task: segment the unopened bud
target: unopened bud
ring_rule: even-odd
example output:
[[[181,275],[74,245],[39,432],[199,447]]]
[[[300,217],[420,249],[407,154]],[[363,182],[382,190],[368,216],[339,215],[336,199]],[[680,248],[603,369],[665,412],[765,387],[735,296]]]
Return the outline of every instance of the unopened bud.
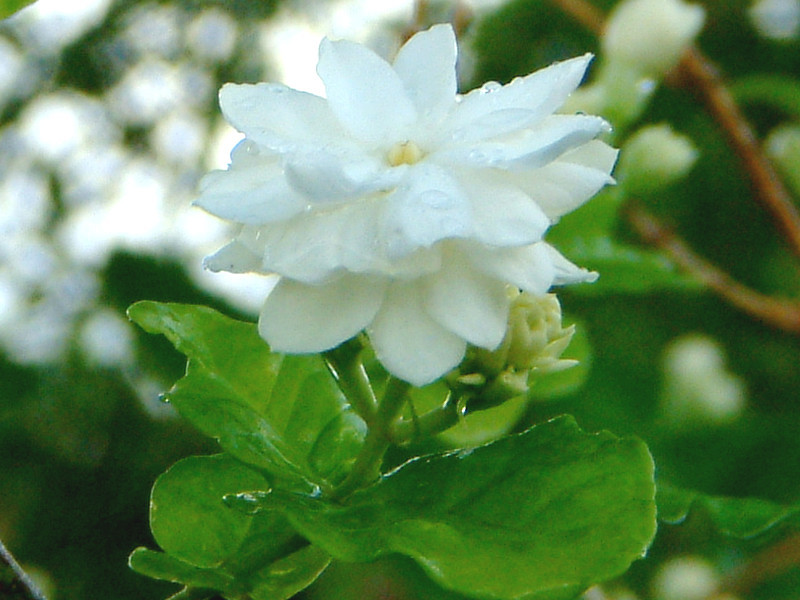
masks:
[[[797,36],[800,31],[800,0],[758,0],[748,11],[749,16],[756,30],[764,37],[775,40],[789,40]]]
[[[779,171],[783,176],[788,184],[796,194],[800,196],[800,125],[784,125],[773,130],[768,136],[766,142],[766,150],[771,159],[776,163]]]
[[[575,332],[574,324],[566,328],[562,326],[560,305],[555,294],[540,296],[514,290],[510,292],[511,300],[508,329],[505,337],[498,348],[492,351],[475,347],[471,348],[459,368],[447,378],[451,386],[467,393],[472,399],[467,406],[468,410],[478,410],[495,406],[511,398],[525,394],[532,382],[531,376],[563,370],[576,365],[577,361],[560,358]]]
[[[602,41],[607,60],[614,62],[618,61],[645,75],[659,78],[676,65],[682,54],[702,29],[705,13],[703,7],[678,0],[625,0],[616,7],[610,17]]]
[[[713,566],[703,559],[698,557],[683,556],[666,562],[658,571],[653,581],[653,597],[657,600],[707,600],[718,590],[720,583],[720,578]]]
[[[690,335],[678,339],[669,346],[665,354],[664,366],[665,372],[665,384],[663,409],[665,418],[673,425],[684,429],[729,423],[740,416],[745,406],[745,388],[741,379],[727,370],[722,350],[714,340],[701,335]]]
[[[686,176],[697,160],[698,152],[690,139],[673,131],[668,124],[645,126],[635,133],[624,145],[620,157],[620,162],[617,172],[618,181],[630,194],[637,195],[650,193],[666,187]]]

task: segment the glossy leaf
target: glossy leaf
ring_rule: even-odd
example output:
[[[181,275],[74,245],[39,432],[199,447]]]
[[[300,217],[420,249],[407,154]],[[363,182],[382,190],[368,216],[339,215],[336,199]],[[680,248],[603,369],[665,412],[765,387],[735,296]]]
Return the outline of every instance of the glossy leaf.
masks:
[[[414,558],[433,578],[446,587],[477,597],[569,599],[591,584],[617,576],[645,552],[655,532],[653,464],[645,445],[637,439],[619,439],[608,433],[585,434],[570,417],[563,417],[535,427],[528,431],[473,450],[426,457],[410,461],[368,489],[355,493],[346,504],[330,503],[323,498],[273,491],[267,505],[279,505],[299,532],[337,558],[347,561],[368,561],[395,551]]]
[[[189,305],[140,302],[129,308],[129,316],[148,332],[164,334],[189,360],[187,373],[166,396],[181,414],[207,435],[217,438],[220,445],[238,459],[268,472],[291,488],[307,491],[328,486],[330,480],[341,478],[341,463],[352,459],[360,444],[352,443],[342,445],[340,461],[320,460],[320,436],[357,441],[363,440],[363,427],[357,420],[341,418],[347,404],[323,363],[317,356],[286,356],[273,353],[259,336],[254,324],[235,321],[209,308]]]
[[[800,523],[800,505],[787,506],[755,498],[736,498],[706,495],[692,490],[686,490],[659,483],[657,498],[659,520],[674,525],[684,522],[691,512],[699,511],[705,513],[714,525],[722,534],[741,539],[748,539],[765,533],[774,527],[791,523]]]
[[[323,550],[314,546],[307,546],[271,564],[254,575],[251,579],[253,587],[248,596],[254,600],[287,600],[314,582],[330,563],[331,557]]]
[[[129,566],[138,573],[156,579],[178,583],[193,587],[212,589],[224,592],[237,589],[234,578],[220,569],[214,568],[200,568],[180,560],[171,555],[141,547],[133,551],[129,559]]]
[[[150,523],[153,534],[160,547],[174,557],[198,567],[216,567],[235,554],[241,546],[254,522],[254,518],[231,509],[223,503],[223,498],[226,494],[268,489],[268,483],[260,474],[226,455],[189,457],[178,462],[158,478],[152,490],[150,510]]]

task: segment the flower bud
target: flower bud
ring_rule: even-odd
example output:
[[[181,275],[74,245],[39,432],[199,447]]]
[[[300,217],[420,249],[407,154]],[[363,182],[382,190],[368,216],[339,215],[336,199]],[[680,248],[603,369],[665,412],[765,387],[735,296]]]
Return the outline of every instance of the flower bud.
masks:
[[[627,141],[622,150],[617,175],[619,183],[631,194],[636,195],[651,193],[666,187],[686,176],[698,158],[698,152],[690,139],[673,131],[668,124],[645,126],[639,130]]]
[[[489,408],[510,399],[527,393],[532,382],[530,376],[563,370],[576,365],[578,361],[560,358],[574,334],[575,326],[562,327],[560,305],[555,294],[540,296],[512,289],[508,328],[505,337],[498,348],[492,351],[476,347],[470,348],[464,361],[447,379],[450,386],[470,396],[466,410],[471,411]]]
[[[713,566],[703,559],[698,557],[684,556],[667,561],[657,572],[653,582],[653,597],[657,600],[705,600],[713,596],[720,586],[720,578]]]
[[[603,36],[602,44],[608,60],[614,62],[618,61],[643,74],[659,78],[676,65],[685,49],[691,44],[701,29],[705,18],[704,9],[698,5],[688,4],[680,0],[626,0],[619,4],[612,13]]]
[[[800,195],[800,125],[784,125],[773,130],[768,136],[766,142],[766,150],[768,155],[776,164],[778,169],[785,179],[787,183],[797,195]]]
[[[756,30],[764,37],[778,41],[789,40],[797,36],[800,31],[800,0],[758,0],[747,12]]]
[[[666,351],[664,360],[665,382],[663,409],[665,416],[672,425],[685,429],[698,426],[719,425],[731,422],[741,415],[745,406],[745,388],[741,379],[727,370],[722,350],[715,341],[705,336],[691,335],[679,339],[671,344]]]

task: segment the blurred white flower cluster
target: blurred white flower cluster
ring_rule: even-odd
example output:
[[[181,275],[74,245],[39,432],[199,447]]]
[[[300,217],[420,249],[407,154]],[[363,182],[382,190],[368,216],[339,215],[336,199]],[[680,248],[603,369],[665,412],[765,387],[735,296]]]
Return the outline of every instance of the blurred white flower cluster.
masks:
[[[489,349],[497,347],[506,333],[509,308],[507,284],[540,296],[553,285],[592,280],[597,276],[575,266],[542,240],[548,227],[610,182],[617,151],[595,138],[609,128],[602,118],[584,115],[553,114],[581,82],[590,59],[588,55],[559,63],[505,85],[490,83],[463,96],[456,94],[456,38],[450,25],[438,25],[409,39],[391,65],[364,46],[346,41],[322,40],[317,71],[325,87],[326,98],[294,90],[282,84],[226,85],[219,94],[224,117],[247,137],[232,151],[230,168],[206,175],[196,204],[221,218],[242,224],[238,238],[207,259],[206,266],[215,271],[274,273],[282,277],[260,312],[259,331],[276,351],[299,353],[324,352],[366,329],[378,358],[391,373],[416,385],[429,383],[460,363],[468,344]]]

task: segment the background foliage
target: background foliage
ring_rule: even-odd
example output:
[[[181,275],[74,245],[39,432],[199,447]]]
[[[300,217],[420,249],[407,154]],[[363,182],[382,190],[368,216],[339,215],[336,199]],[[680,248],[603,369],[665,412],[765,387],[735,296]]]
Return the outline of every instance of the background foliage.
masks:
[[[131,355],[114,363],[103,363],[85,351],[85,325],[101,310],[121,317],[128,305],[141,299],[209,304],[230,315],[248,316],[245,307],[230,305],[199,285],[192,269],[203,249],[179,246],[168,236],[147,246],[113,239],[101,258],[61,260],[60,229],[80,208],[82,200],[57,157],[34,156],[22,167],[19,155],[32,105],[59,91],[113,105],[113,90],[144,60],[202,72],[205,92],[192,103],[174,99],[168,114],[183,111],[203,123],[202,148],[209,147],[217,114],[214,91],[224,81],[254,81],[274,76],[258,44],[261,26],[274,18],[278,5],[260,0],[147,2],[115,0],[72,39],[48,49],[35,45],[26,21],[17,18],[0,26],[0,40],[32,66],[2,97],[0,143],[2,231],[11,242],[1,245],[0,284],[25,285],[21,308],[0,322],[5,330],[0,355],[0,536],[23,564],[43,573],[54,598],[162,598],[175,589],[129,571],[126,557],[134,546],[154,546],[147,522],[148,493],[156,477],[183,456],[217,453],[218,447],[154,399],[184,372],[184,361],[163,338],[131,329]],[[525,411],[499,417],[518,430],[568,412],[584,430],[642,436],[654,455],[659,481],[673,485],[658,500],[663,519],[648,561],[639,561],[620,584],[643,598],[659,598],[653,582],[666,561],[686,554],[704,557],[746,598],[794,599],[800,590],[800,568],[790,565],[768,576],[752,571],[753,560],[794,539],[795,506],[800,498],[800,340],[749,318],[680,275],[642,243],[617,214],[613,190],[585,209],[563,220],[552,239],[570,258],[602,272],[598,285],[566,289],[560,295],[563,307],[584,333],[582,376],[544,382]],[[743,282],[767,293],[798,297],[800,270],[767,216],[754,201],[745,176],[704,107],[688,91],[661,86],[640,123],[668,121],[697,144],[701,157],[687,179],[640,201],[684,235],[692,247]],[[729,80],[762,139],[777,125],[798,120],[799,39],[778,42],[758,36],[747,17],[745,0],[706,0],[707,22],[699,43]],[[595,38],[545,0],[518,0],[475,14],[464,36],[475,52],[471,81],[508,80],[558,59],[599,49]],[[723,347],[730,371],[745,381],[747,404],[738,418],[725,422],[670,418],[666,397],[665,352],[674,340],[691,332],[710,336]],[[438,588],[405,558],[389,557],[368,565],[335,564],[303,597],[310,598],[458,598]],[[125,118],[111,110],[117,142],[129,158],[149,160],[169,177],[168,195],[174,203],[186,203],[204,166],[201,151],[186,161],[170,160],[155,142],[160,119]],[[34,168],[49,207],[25,234],[57,256],[58,267],[24,279],[17,263],[38,266],[16,236],[21,225],[12,221],[12,175],[23,168]],[[33,322],[22,336],[28,341],[38,328],[58,326],[52,320],[36,320],[55,298],[64,303],[63,288],[52,288],[66,273],[81,274],[74,286],[95,291],[64,317],[68,322],[62,351],[35,360],[10,341],[12,329]],[[189,47],[185,33],[193,19],[213,8],[235,23],[235,41],[229,54],[213,58]],[[144,47],[125,45],[135,15],[172,16]],[[755,497],[765,501],[744,510],[723,497]],[[763,92],[765,76],[778,83],[779,94]],[[409,22],[374,25],[399,34]],[[292,3],[299,13],[320,9],[319,4]],[[496,425],[490,419],[472,426],[479,431]],[[594,4],[607,11],[615,2],[597,0]],[[1,6],[7,13],[19,7],[9,1]],[[451,5],[431,9],[449,15]]]

